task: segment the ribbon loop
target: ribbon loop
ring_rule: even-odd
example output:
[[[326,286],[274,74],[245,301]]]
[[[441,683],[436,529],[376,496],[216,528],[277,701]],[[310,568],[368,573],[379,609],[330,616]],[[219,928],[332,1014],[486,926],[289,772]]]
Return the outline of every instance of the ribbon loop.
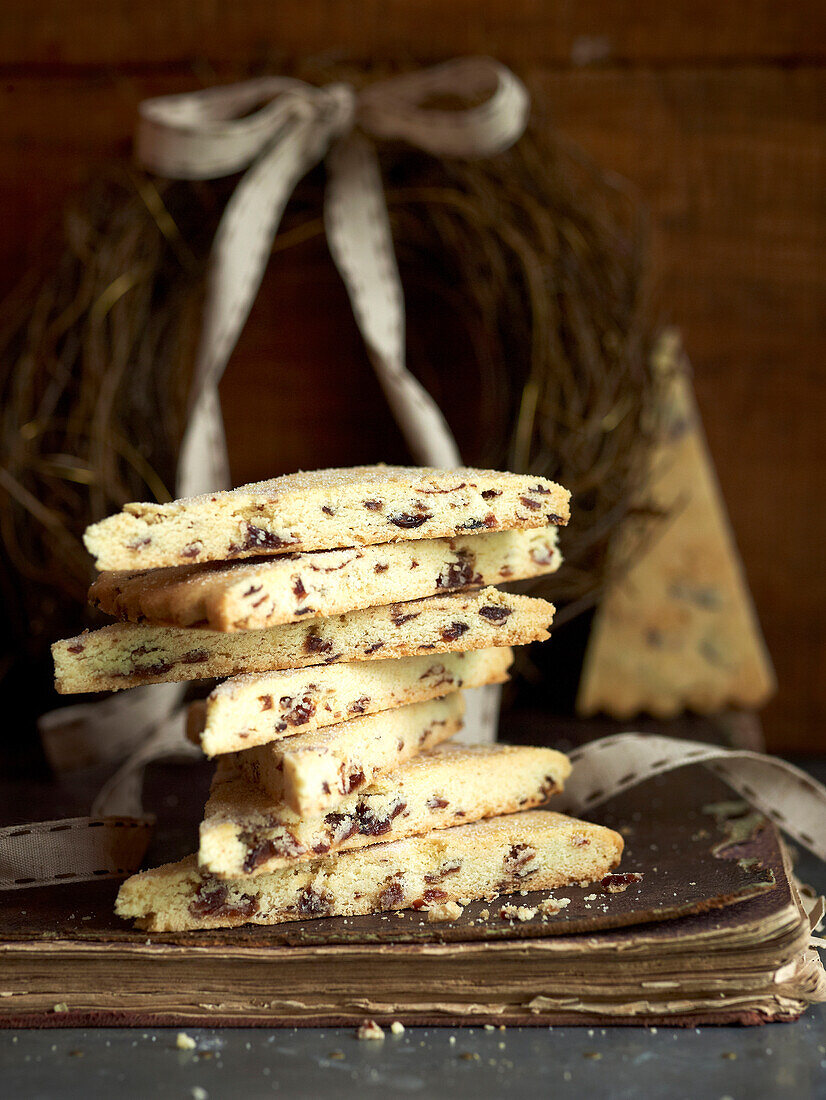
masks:
[[[280,78],[262,79],[181,95],[158,97],[141,103],[135,145],[136,160],[144,167],[160,175],[180,179],[213,179],[233,174],[246,168],[269,146],[283,136],[291,124],[313,113],[312,89],[302,82]],[[251,106],[263,102],[263,106],[251,113],[245,113]]]
[[[214,241],[203,328],[190,395],[190,418],[181,450],[177,491],[183,497],[229,485],[228,459],[221,423],[218,383],[254,302],[285,205],[299,179],[325,156],[328,169],[325,220],[331,251],[345,284],[376,373],[413,454],[423,464],[451,467],[461,462],[450,428],[433,400],[405,367],[404,303],[376,155],[366,136],[403,140],[435,155],[486,156],[510,146],[524,131],[530,102],[523,84],[507,69],[490,58],[467,58],[379,82],[357,93],[348,83],[335,83],[319,88],[290,78],[268,77],[186,95],[161,97],[141,104],[137,144],[137,158],[149,169],[176,178],[204,179],[248,169],[226,207]],[[428,105],[435,96],[474,100],[484,94],[486,101],[459,110]]]
[[[741,749],[726,749],[715,745],[650,734],[628,732],[587,744],[569,753],[573,768],[557,808],[576,814],[586,813],[613,796],[646,780],[686,765],[703,764],[711,768],[731,787],[822,860],[826,862],[826,788],[797,767],[779,758]]]
[[[358,93],[347,83],[335,83],[319,88],[291,78],[266,77],[186,94],[157,97],[140,104],[135,153],[139,163],[149,170],[171,178],[192,179],[220,178],[247,168],[263,151],[281,138],[292,120],[315,118],[321,128],[340,136],[357,124],[373,137],[405,141],[435,155],[488,156],[508,148],[524,131],[529,110],[529,96],[524,86],[510,70],[490,58],[465,58],[375,83]],[[486,95],[482,103],[459,109],[428,106],[428,101],[438,97],[474,98]]]
[[[358,120],[361,127],[375,137],[404,140],[432,154],[465,157],[490,156],[502,151],[514,143],[524,131],[531,103],[525,86],[509,69],[492,59],[483,57],[454,60],[427,70],[408,73],[368,87],[360,95]],[[482,94],[488,96],[483,103],[462,109],[448,109],[427,106],[427,101],[440,97],[474,98]]]

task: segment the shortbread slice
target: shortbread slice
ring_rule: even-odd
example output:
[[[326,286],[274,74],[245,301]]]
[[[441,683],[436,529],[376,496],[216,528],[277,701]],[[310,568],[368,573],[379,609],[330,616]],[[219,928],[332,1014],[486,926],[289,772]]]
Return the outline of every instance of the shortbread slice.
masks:
[[[200,829],[199,862],[204,871],[221,878],[255,876],[319,854],[363,847],[539,805],[562,788],[571,768],[567,758],[553,749],[502,745],[444,745],[414,757],[360,791],[342,798],[334,811],[315,817],[303,817],[283,806],[275,806],[270,796],[244,779],[232,758],[220,757]]]
[[[227,634],[206,630],[133,624],[114,624],[52,645],[57,690],[64,694],[122,689],[146,683],[183,681],[347,661],[358,661],[411,656],[429,652],[458,651],[519,644],[545,639],[555,608],[544,600],[508,594],[492,589],[434,597],[351,612],[333,618]]]
[[[221,881],[199,871],[196,856],[132,876],[120,887],[115,912],[150,932],[174,932],[255,924],[266,925],[311,918],[358,915],[409,908],[423,908],[464,899],[490,898],[523,890],[550,890],[574,884],[598,881],[618,865],[623,851],[623,837],[609,829],[549,811],[536,810],[491,818],[369,848],[318,858],[251,879]]]
[[[205,700],[191,705],[187,734],[209,756],[238,751],[342,723],[354,717],[373,714],[447,695],[461,689],[506,682],[512,659],[512,649],[505,647],[464,652],[435,654],[378,661],[345,662],[308,668],[237,676],[220,683]]]
[[[100,574],[89,591],[90,602],[103,611],[123,621],[184,626],[200,626],[225,632],[253,629],[333,615],[367,607],[417,599],[449,591],[539,576],[556,571],[561,561],[555,526],[529,531],[511,531],[292,554],[263,559]]]
[[[89,527],[83,539],[99,570],[133,570],[296,551],[326,549],[508,529],[529,529],[568,523],[570,494],[556,483],[537,476],[464,468],[448,470],[380,465],[297,473],[249,485],[168,503],[129,503],[120,512]]]
[[[461,728],[465,702],[460,692],[444,697],[346,721],[312,733],[307,733],[234,754],[232,760],[249,783],[263,789],[274,803],[281,803],[299,815],[311,817],[336,809],[345,796],[369,786],[385,773],[394,770],[418,754],[433,748],[447,740]]]

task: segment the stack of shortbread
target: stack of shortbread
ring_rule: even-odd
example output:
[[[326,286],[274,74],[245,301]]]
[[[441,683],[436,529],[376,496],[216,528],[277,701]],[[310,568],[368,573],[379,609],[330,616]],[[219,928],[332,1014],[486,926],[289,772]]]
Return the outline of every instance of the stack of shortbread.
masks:
[[[561,789],[570,769],[567,758],[547,748],[450,744],[463,721],[462,689],[505,681],[513,645],[546,638],[554,607],[542,600],[508,594],[487,585],[538,576],[559,567],[555,527],[568,521],[568,492],[542,478],[469,469],[447,471],[380,466],[299,474],[168,504],[134,504],[87,530],[86,543],[102,573],[89,592],[94,605],[123,621],[54,645],[57,689],[63,693],[116,690],[140,684],[226,677],[190,714],[189,733],[218,764],[201,828],[198,856],[137,875],[122,885],[116,909],[151,930],[181,930],[442,905],[524,889],[544,889],[601,877],[618,862],[623,841],[609,830],[544,811],[525,812]]]

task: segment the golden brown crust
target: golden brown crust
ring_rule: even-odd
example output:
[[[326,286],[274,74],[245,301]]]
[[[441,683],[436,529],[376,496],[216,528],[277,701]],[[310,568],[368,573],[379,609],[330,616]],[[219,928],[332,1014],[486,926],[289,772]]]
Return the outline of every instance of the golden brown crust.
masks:
[[[347,722],[350,718],[386,711],[450,694],[460,689],[506,682],[513,652],[505,647],[455,653],[445,653],[367,662],[347,662],[301,669],[241,675],[220,683],[205,700],[191,706],[187,734],[209,756],[238,751]]]
[[[202,868],[221,879],[256,875],[311,858],[321,852],[334,852],[364,847],[537,806],[562,789],[571,767],[566,757],[552,749],[520,746],[446,744],[416,756],[352,794],[343,795],[329,812],[313,817],[299,815],[283,805],[274,805],[271,795],[246,781],[233,758],[220,758],[200,832],[199,862]]]
[[[87,529],[83,540],[100,570],[142,569],[273,554],[459,535],[468,532],[535,528],[568,523],[569,495],[565,489],[542,477],[473,469],[438,470],[421,467],[374,466],[306,472],[165,504],[134,503]]]
[[[225,632],[253,629],[335,615],[362,608],[417,599],[442,593],[538,576],[555,571],[561,562],[556,527],[547,527],[532,531],[511,531],[282,555],[264,559],[100,574],[88,592],[91,604],[119,620],[160,625],[197,626]]]
[[[189,628],[115,624],[52,645],[57,690],[62,693],[115,690],[147,683],[182,681],[346,661],[372,660],[521,644],[544,639],[555,608],[545,601],[489,589],[476,592],[444,596],[355,611],[333,618],[228,634]]]
[[[247,923],[272,924],[311,917],[362,914],[506,894],[525,889],[540,890],[599,880],[619,863],[623,848],[623,838],[612,830],[547,811],[530,811],[493,818],[369,848],[324,857],[253,879],[220,882],[199,872],[195,857],[135,875],[122,884],[115,912],[149,931],[179,931],[191,929],[233,927]]]

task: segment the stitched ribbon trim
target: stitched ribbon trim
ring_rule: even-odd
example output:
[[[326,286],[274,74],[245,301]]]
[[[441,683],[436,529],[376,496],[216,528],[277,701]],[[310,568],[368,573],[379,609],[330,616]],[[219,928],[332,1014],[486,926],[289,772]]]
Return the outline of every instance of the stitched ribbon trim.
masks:
[[[154,818],[145,816],[137,819],[107,816],[103,818],[88,817],[42,822],[0,829],[0,890],[13,890],[97,879],[122,877],[135,871],[143,858],[150,839]]]
[[[799,769],[779,758],[655,735],[627,733],[595,741],[572,752],[573,771],[564,792],[554,800],[553,807],[580,817],[615,795],[676,768],[700,763],[708,766],[785,831],[820,858],[826,860],[826,788]],[[0,829],[0,889],[4,889],[127,874],[137,869],[148,842],[151,818],[107,817],[98,820],[85,818]],[[147,746],[147,756],[180,751],[181,729],[167,723],[164,745]],[[129,776],[143,771],[144,758],[124,767],[112,794],[129,790]],[[163,729],[155,737],[163,738]]]
[[[436,403],[406,369],[403,298],[376,155],[371,138],[401,140],[439,156],[489,156],[508,148],[525,130],[530,100],[522,83],[507,69],[489,58],[468,58],[378,82],[360,92],[344,82],[318,88],[289,78],[267,77],[190,94],[154,98],[141,104],[136,149],[139,161],[150,170],[172,178],[209,179],[247,169],[227,205],[214,242],[203,328],[191,392],[191,412],[180,455],[178,493],[185,497],[228,485],[228,466],[217,392],[219,380],[255,299],[286,203],[300,178],[324,158],[328,176],[324,214],[331,252],[344,282],[381,385],[417,462],[450,468],[461,463],[456,443]],[[457,111],[427,106],[434,97],[448,94],[470,100],[484,94],[485,102]]]
[[[608,799],[653,777],[689,764],[705,764],[747,801],[763,812],[788,834],[826,862],[826,788],[797,767],[779,758],[743,750],[730,749],[657,735],[626,733],[594,741],[570,753],[573,770],[560,801],[559,808],[575,814],[585,814]]]

